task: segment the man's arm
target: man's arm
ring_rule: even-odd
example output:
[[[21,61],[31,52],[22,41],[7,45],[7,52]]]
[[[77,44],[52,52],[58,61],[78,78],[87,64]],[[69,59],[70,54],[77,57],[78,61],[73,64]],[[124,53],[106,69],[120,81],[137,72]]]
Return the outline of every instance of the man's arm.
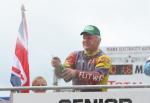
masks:
[[[62,76],[66,82],[68,82],[74,78],[79,78],[80,82],[85,82],[90,85],[91,84],[98,84],[102,79],[103,81],[104,76],[108,75],[109,73],[108,69],[104,68],[98,68],[94,70],[96,71],[85,71],[75,70],[71,68],[67,68],[62,72]]]
[[[98,58],[97,58],[95,70],[93,71],[82,71],[71,68],[66,68],[62,74],[62,78],[63,77],[65,81],[69,81],[73,78],[80,78],[78,79],[82,82],[85,82],[89,84],[97,84],[104,79],[104,77],[108,75],[111,70],[111,60],[108,56],[104,55],[102,56],[101,56]]]

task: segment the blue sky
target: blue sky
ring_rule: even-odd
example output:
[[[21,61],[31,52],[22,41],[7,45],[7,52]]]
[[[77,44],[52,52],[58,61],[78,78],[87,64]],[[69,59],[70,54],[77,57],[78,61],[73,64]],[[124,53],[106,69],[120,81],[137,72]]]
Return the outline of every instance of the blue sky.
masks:
[[[101,46],[145,46],[149,45],[150,31],[149,29],[150,25],[150,0],[23,0],[25,1],[17,0],[1,0],[0,9],[1,16],[0,19],[0,62],[0,87],[10,86],[10,82],[9,82],[15,47],[16,39],[18,32],[19,25],[21,20],[21,5],[23,2],[27,10],[26,14],[28,26],[29,38],[29,60],[31,76],[31,80],[35,77],[40,75],[44,76],[47,80],[49,85],[52,85],[52,73],[53,75],[52,68],[50,65],[50,60],[52,56],[59,56],[63,61],[68,54],[72,51],[82,49],[81,41],[82,37],[79,35],[85,26],[90,24],[95,25],[100,28],[102,39]]]

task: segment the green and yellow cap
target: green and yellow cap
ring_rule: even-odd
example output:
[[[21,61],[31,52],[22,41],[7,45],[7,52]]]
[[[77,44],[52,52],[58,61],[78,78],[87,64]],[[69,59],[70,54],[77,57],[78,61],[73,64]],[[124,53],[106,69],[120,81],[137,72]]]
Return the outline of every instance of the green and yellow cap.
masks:
[[[95,35],[100,36],[100,31],[96,26],[90,25],[88,25],[84,28],[83,33],[82,31],[80,35],[85,35],[83,34],[87,33],[91,35]]]

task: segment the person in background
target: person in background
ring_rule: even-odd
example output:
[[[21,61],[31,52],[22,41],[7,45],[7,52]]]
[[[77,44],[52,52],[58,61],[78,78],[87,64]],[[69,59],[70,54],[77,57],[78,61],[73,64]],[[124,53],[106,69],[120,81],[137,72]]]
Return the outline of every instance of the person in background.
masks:
[[[37,76],[32,82],[32,86],[47,86],[47,81],[41,76]],[[38,93],[45,93],[47,91],[43,89],[35,89],[37,90],[33,90],[33,92]]]
[[[144,65],[144,73],[148,76],[150,76],[150,56],[149,56]]]
[[[101,35],[99,30],[96,26],[92,25],[87,25],[81,33],[80,35],[82,36],[82,43],[84,50],[76,51],[70,53],[66,59],[63,65],[62,65],[59,57],[53,57],[51,61],[51,65],[55,68],[55,73],[58,78],[62,78],[67,82],[71,81],[72,80],[73,85],[106,85],[108,80],[109,74],[111,70],[111,61],[110,57],[105,54],[99,47],[101,40]],[[78,91],[82,91],[84,92],[90,91],[105,91],[108,89],[104,88],[100,88],[102,89],[82,89]]]

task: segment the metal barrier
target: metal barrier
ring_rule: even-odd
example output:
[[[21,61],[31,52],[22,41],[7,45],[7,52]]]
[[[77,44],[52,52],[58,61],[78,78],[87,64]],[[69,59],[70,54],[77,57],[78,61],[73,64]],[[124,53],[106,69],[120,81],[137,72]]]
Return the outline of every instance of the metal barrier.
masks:
[[[0,88],[0,91],[11,91],[11,97],[10,101],[1,103],[25,103],[30,102],[33,100],[37,103],[41,103],[41,100],[46,100],[45,103],[85,103],[148,103],[150,95],[150,89],[150,84],[139,84],[137,85],[129,84],[127,85],[83,85],[65,86],[43,86],[25,87],[8,87]],[[15,91],[22,90],[34,90],[38,89],[49,90],[65,90],[69,89],[73,90],[86,89],[97,89],[99,88],[118,89],[126,89],[131,90],[135,88],[136,90],[141,89],[143,90],[145,88],[149,90],[149,91],[145,91],[123,92],[112,92],[114,91],[108,92],[85,92],[62,92],[40,93],[24,93],[14,93]]]
[[[130,84],[126,85],[80,85],[66,86],[31,86],[33,87],[28,86],[16,87],[0,87],[0,91],[10,91],[25,90],[34,90],[39,89],[50,90],[65,89],[74,89],[72,90],[81,89],[97,89],[101,88],[116,89],[125,89],[129,88],[127,89],[134,88],[150,88],[150,84],[139,84],[135,85],[133,84]]]

